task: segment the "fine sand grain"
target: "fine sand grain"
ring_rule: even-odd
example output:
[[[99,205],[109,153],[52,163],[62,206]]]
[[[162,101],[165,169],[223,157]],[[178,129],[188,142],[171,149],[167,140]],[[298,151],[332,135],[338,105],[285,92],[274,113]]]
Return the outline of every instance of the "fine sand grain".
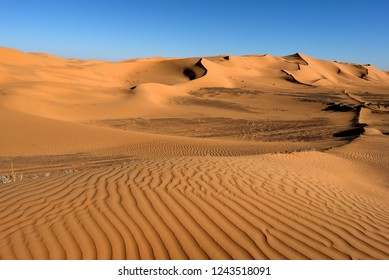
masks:
[[[230,56],[178,59],[157,58],[129,60],[115,63],[66,59],[44,54],[31,54],[0,47],[0,259],[389,259],[389,75],[373,66],[319,60],[300,53],[282,57],[268,55]]]

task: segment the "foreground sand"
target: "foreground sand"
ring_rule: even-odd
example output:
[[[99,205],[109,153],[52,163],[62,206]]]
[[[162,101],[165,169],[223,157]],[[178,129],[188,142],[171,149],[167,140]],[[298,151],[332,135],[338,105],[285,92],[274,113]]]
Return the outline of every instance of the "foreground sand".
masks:
[[[151,58],[113,63],[64,59],[44,54],[29,54],[0,47],[0,121],[2,132],[0,143],[0,259],[389,259],[389,79],[387,74],[371,66],[319,60],[300,54],[283,57],[264,55],[240,57],[225,56],[184,59]]]

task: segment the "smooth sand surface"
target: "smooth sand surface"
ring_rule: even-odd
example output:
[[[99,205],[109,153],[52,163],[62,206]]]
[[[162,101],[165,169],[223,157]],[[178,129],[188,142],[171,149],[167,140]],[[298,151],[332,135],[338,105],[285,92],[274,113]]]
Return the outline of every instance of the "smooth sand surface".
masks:
[[[389,74],[372,66],[321,60],[299,53],[282,57],[269,55],[231,56],[223,55],[212,57],[179,59],[165,58],[136,59],[119,62],[89,61],[66,59],[39,53],[32,54],[0,47],[0,259],[389,259]]]

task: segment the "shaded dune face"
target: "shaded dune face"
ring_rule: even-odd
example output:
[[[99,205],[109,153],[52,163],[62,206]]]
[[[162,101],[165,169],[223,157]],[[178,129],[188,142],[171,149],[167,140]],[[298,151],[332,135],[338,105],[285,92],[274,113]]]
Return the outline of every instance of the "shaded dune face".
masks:
[[[183,74],[189,78],[189,80],[193,80],[204,76],[207,74],[207,69],[202,65],[201,60],[203,59],[201,59],[191,68],[186,68],[183,70]]]
[[[118,62],[90,61],[66,59],[44,54],[30,54],[0,47],[0,126],[3,132],[0,138],[0,259],[389,259],[389,140],[389,75],[373,66],[319,60],[300,53],[282,57],[267,55],[234,56],[222,55],[213,57],[172,59],[166,58],[135,59]]]

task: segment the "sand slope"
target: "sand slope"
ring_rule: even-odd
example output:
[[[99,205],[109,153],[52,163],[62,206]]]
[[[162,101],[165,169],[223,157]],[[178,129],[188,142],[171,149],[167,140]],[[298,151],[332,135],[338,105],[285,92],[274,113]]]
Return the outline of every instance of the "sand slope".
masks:
[[[375,186],[366,178],[344,178],[338,168],[356,175],[361,171],[348,161],[320,153],[303,153],[299,154],[225,158],[211,157],[196,157],[174,158],[126,163],[30,182],[2,186],[0,201],[1,205],[1,254],[3,259],[121,259],[125,258],[136,259],[285,259],[387,259],[389,255],[389,223],[388,192],[383,189],[370,190]]]
[[[373,66],[319,60],[300,53],[282,57],[268,55],[230,56],[178,59],[157,58],[128,60],[117,63],[66,59],[44,54],[31,54],[0,47],[0,123],[2,130],[0,141],[0,259],[389,259],[389,108],[389,75]]]

